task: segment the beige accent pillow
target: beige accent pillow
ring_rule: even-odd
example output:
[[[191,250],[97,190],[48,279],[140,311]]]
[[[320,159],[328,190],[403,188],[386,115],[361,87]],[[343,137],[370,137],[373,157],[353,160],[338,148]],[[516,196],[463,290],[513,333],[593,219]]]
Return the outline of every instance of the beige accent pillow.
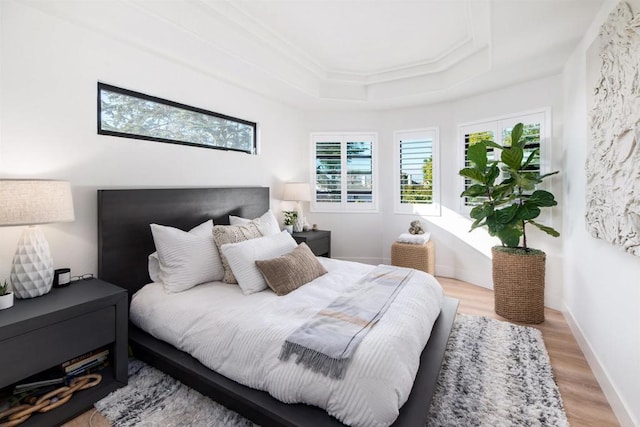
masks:
[[[292,251],[285,255],[267,260],[255,260],[256,265],[263,275],[268,286],[279,296],[285,295],[320,276],[324,275],[327,271],[324,267],[317,259],[308,246],[303,242]]]
[[[233,284],[238,283],[232,271],[228,261],[225,255],[221,250],[221,246],[225,244],[236,243],[264,236],[257,222],[250,222],[245,224],[224,226],[219,225],[213,226],[213,237],[220,254],[224,271],[223,282]]]

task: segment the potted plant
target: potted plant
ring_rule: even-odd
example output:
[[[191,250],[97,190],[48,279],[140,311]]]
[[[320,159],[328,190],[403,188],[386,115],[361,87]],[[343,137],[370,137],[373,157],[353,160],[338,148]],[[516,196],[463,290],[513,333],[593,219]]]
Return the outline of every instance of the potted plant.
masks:
[[[293,229],[294,225],[295,224],[297,219],[298,213],[297,211],[283,211],[284,216],[284,220],[285,230],[289,232],[290,234],[293,233]]]
[[[554,237],[560,236],[556,230],[534,220],[541,214],[541,209],[557,205],[554,195],[547,191],[535,188],[546,178],[559,172],[557,171],[543,175],[528,168],[539,154],[539,149],[535,149],[525,157],[523,123],[518,123],[511,132],[511,144],[503,146],[491,141],[483,140],[470,146],[467,153],[471,166],[461,169],[459,174],[473,182],[460,197],[478,197],[482,201],[472,209],[470,215],[474,221],[470,230],[485,226],[490,235],[498,237],[503,244],[492,248],[492,264],[496,313],[510,320],[526,323],[540,323],[544,321],[544,296],[545,252],[527,247],[526,226],[531,225]],[[496,160],[489,155],[496,151],[501,155]]]
[[[9,288],[6,279],[0,286],[0,310],[12,307],[14,303],[14,295]]]

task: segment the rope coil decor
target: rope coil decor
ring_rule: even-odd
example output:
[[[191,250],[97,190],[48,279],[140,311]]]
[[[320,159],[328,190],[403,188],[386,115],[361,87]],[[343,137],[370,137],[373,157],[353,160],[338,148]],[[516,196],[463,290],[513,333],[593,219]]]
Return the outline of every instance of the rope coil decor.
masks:
[[[102,375],[98,374],[90,374],[77,377],[70,381],[69,385],[61,387],[39,397],[35,402],[22,404],[6,410],[0,413],[0,427],[14,427],[26,421],[35,412],[45,413],[66,403],[70,400],[74,392],[87,389],[98,385],[102,379]]]

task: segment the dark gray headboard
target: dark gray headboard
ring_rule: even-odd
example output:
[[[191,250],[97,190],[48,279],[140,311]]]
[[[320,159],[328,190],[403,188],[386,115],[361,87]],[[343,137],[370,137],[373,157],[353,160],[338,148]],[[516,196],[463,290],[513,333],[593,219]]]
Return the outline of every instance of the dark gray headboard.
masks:
[[[209,219],[213,219],[214,224],[229,224],[229,215],[251,218],[258,217],[269,209],[269,187],[225,187],[219,188],[124,189],[108,190],[98,190],[98,275],[101,279],[127,289],[130,296],[150,281],[148,273],[148,255],[155,251],[153,240],[149,225],[155,223],[187,230]]]

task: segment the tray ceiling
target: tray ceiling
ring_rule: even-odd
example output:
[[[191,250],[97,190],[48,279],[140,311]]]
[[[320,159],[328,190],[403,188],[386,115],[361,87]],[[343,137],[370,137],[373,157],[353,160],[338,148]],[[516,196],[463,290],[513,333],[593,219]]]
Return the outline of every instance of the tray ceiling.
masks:
[[[335,108],[381,109],[402,107],[450,100],[553,74],[559,72],[600,8],[603,0],[422,0],[111,0],[23,0],[25,4],[166,57],[190,67],[300,108],[314,109]]]

